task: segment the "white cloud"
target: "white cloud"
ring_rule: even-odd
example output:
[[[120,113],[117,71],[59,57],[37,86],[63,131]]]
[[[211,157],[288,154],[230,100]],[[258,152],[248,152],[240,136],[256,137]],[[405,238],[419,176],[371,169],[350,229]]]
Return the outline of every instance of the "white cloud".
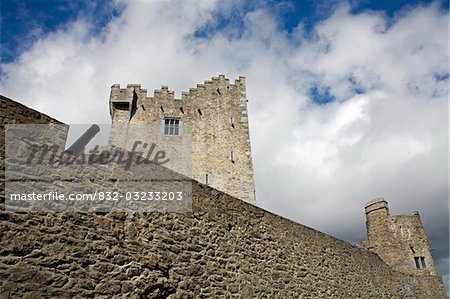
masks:
[[[240,75],[247,75],[247,93],[249,100],[250,125],[259,205],[300,222],[352,241],[364,236],[363,204],[375,196],[384,196],[389,200],[392,213],[409,213],[413,210],[420,210],[426,227],[436,228],[448,221],[447,130],[447,102],[448,80],[441,81],[435,78],[448,73],[448,16],[438,10],[437,5],[410,9],[389,23],[382,14],[371,12],[351,15],[348,6],[339,6],[331,16],[317,25],[314,38],[304,38],[300,25],[292,40],[281,30],[277,20],[267,9],[259,9],[245,14],[239,4],[227,4],[205,1],[168,3],[159,2],[127,1],[122,15],[112,20],[100,35],[89,36],[90,23],[79,20],[56,32],[43,36],[16,62],[2,67],[6,75],[0,83],[3,94],[68,123],[109,122],[108,108],[109,88],[113,83],[140,83],[150,91],[166,84],[178,94],[198,83],[222,73],[233,79]],[[337,100],[322,106],[311,103],[307,90],[314,84],[329,88]],[[243,15],[243,28],[228,25],[224,31],[213,32],[218,12],[230,15],[236,11]],[[193,33],[200,28],[211,30],[207,38],[196,38]],[[448,236],[444,230],[435,240],[444,240],[439,246],[448,246]],[[366,92],[358,95],[356,88]]]

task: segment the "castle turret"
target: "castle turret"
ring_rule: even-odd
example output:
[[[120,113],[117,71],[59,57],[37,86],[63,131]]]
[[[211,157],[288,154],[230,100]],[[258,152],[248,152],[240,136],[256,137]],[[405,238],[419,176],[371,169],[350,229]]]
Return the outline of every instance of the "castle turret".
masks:
[[[368,249],[378,254],[380,258],[395,270],[410,274],[421,275],[436,275],[436,271],[425,231],[421,222],[420,216],[418,212],[414,212],[413,215],[390,215],[387,201],[382,198],[377,198],[368,202],[365,207],[367,234],[367,241],[366,245]]]
[[[372,248],[377,249],[391,243],[391,235],[389,232],[389,212],[388,203],[382,198],[377,198],[368,202],[365,206],[366,222],[368,242]]]

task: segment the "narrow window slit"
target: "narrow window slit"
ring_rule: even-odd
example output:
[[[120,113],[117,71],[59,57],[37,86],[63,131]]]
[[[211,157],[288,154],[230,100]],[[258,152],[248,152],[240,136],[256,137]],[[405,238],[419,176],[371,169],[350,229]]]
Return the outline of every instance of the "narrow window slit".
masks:
[[[421,258],[421,262],[422,268],[426,268],[425,259],[425,257],[421,257],[420,260]]]
[[[234,151],[231,151],[230,154],[230,159],[232,163],[235,163],[235,155]]]
[[[417,269],[420,269],[420,264],[419,257],[414,257],[415,265]]]

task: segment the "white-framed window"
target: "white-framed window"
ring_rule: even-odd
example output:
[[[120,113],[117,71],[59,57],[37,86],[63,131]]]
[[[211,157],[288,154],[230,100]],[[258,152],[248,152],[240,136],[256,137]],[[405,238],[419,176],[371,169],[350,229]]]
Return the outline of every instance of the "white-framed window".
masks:
[[[165,118],[164,121],[164,135],[179,135],[180,133],[180,119],[174,118]]]

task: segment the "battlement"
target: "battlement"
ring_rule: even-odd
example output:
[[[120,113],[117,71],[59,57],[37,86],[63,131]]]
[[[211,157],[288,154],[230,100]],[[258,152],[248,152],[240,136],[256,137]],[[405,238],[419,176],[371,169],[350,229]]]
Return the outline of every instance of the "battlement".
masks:
[[[157,90],[154,90],[154,96],[153,98],[163,98],[169,100],[175,100],[174,93],[174,91],[169,90],[168,86],[161,86],[161,89]],[[151,99],[152,98],[147,98],[147,99]]]
[[[245,83],[246,85],[245,77],[241,76],[237,79],[235,79],[234,84],[230,84],[230,80],[223,75],[219,75],[218,77],[212,77],[211,80],[206,80],[202,83],[197,84],[196,87],[191,88],[187,91],[182,92],[181,98],[175,98],[174,91],[170,90],[168,86],[163,86],[159,89],[155,89],[152,96],[147,96],[147,89],[142,89],[140,84],[127,84],[126,88],[121,88],[121,84],[112,84],[111,89],[110,102],[116,102],[131,101],[133,93],[138,94],[141,98],[150,100],[155,99],[163,98],[167,100],[187,100],[192,96],[196,96],[199,92],[212,91],[216,91],[219,95],[231,89],[238,89],[245,97],[245,90],[246,92]]]
[[[230,84],[230,80],[223,75],[219,75],[218,77],[212,77],[211,80],[206,80],[202,83],[197,85],[196,87],[190,88],[188,92],[182,92],[182,99],[185,100],[191,96],[195,96],[202,92],[208,91],[215,92],[220,95],[220,94],[224,94],[228,90],[238,89],[244,96],[245,94],[245,77],[241,76],[235,80],[234,84]]]

